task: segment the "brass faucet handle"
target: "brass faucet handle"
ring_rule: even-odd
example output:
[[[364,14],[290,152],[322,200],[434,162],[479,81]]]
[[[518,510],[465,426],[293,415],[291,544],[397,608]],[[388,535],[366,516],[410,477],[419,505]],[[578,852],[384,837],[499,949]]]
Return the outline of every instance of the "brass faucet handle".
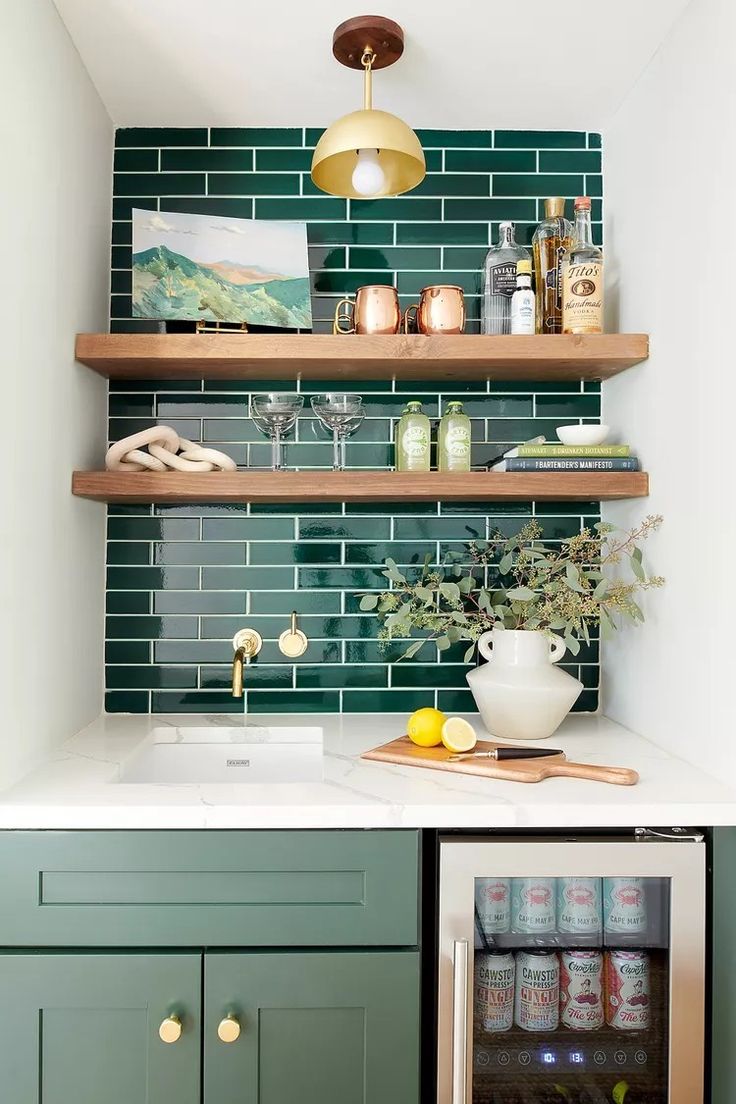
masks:
[[[244,657],[251,658],[257,655],[261,650],[263,643],[262,636],[254,629],[248,627],[238,631],[233,638],[233,648],[236,653],[242,649]]]
[[[307,650],[308,644],[308,639],[305,633],[297,627],[297,612],[293,611],[291,617],[291,626],[280,635],[279,640],[279,647],[282,653],[288,658],[294,659],[300,657]]]

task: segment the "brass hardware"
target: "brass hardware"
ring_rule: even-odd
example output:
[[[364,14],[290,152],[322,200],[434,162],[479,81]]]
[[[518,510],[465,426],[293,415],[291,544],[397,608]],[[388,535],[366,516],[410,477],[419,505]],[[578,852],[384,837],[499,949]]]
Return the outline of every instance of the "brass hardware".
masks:
[[[260,652],[263,643],[261,635],[254,629],[246,628],[236,633],[233,639],[234,654],[232,672],[232,697],[239,698],[243,697],[243,666]]]
[[[219,1024],[217,1030],[218,1038],[224,1043],[230,1044],[236,1042],[241,1033],[241,1026],[237,1018],[233,1013],[229,1013]]]
[[[195,330],[196,334],[220,334],[224,333],[231,334],[248,334],[247,324],[244,322],[228,322],[197,320]]]
[[[159,1027],[159,1036],[162,1042],[169,1044],[177,1043],[182,1033],[182,1024],[178,1015],[173,1013],[162,1021]]]
[[[294,659],[304,654],[308,646],[308,639],[304,632],[297,627],[297,612],[293,611],[291,617],[291,622],[290,629],[285,630],[279,637],[279,647],[281,651],[286,657]]]

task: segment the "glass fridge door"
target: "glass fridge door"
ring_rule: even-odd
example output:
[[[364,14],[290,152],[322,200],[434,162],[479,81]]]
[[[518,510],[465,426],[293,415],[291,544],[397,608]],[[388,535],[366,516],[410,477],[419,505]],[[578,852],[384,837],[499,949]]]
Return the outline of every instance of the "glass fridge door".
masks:
[[[440,887],[440,965],[439,1104],[702,1104],[703,1090],[705,850],[702,842],[522,841],[491,842],[457,839],[442,841]]]

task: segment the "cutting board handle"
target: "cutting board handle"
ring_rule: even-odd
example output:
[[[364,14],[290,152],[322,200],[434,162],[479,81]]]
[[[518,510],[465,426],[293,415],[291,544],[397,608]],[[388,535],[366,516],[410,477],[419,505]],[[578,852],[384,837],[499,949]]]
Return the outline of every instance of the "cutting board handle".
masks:
[[[601,766],[565,761],[545,764],[545,776],[568,777],[575,777],[612,784],[629,786],[634,785],[639,781],[639,775],[635,770],[621,767]]]

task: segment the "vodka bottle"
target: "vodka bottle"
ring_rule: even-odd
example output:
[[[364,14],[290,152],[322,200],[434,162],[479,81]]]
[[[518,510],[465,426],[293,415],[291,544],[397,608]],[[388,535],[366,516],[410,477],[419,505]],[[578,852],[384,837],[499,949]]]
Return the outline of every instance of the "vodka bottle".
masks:
[[[515,242],[515,227],[513,222],[501,222],[500,227],[500,239],[498,244],[491,247],[485,259],[483,285],[482,331],[486,334],[507,334],[511,332],[511,299],[516,288],[517,263],[522,260],[530,261],[529,252]]]
[[[563,263],[563,334],[590,334],[603,332],[603,252],[593,243],[591,225],[591,200],[587,197],[580,197],[575,200],[575,226],[572,248]]]
[[[536,292],[537,334],[557,334],[562,332],[562,264],[572,245],[573,226],[564,216],[565,200],[561,196],[545,199],[545,218],[538,226],[533,237],[533,248]]]

